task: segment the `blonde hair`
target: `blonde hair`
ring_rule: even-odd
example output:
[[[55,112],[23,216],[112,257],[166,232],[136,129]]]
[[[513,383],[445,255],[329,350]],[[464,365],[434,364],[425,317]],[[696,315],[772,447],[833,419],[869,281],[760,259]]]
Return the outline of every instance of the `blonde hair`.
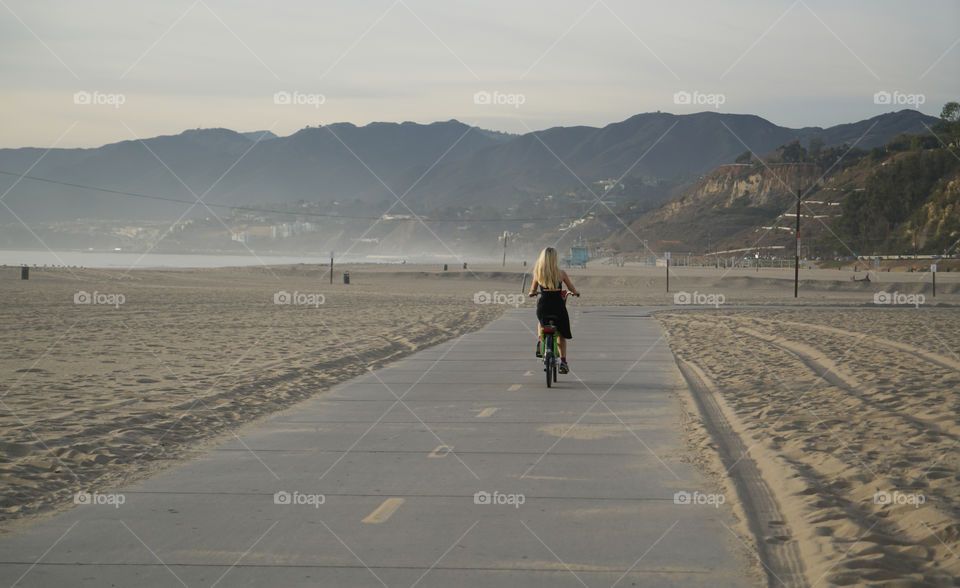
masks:
[[[540,254],[533,270],[533,276],[537,283],[545,289],[556,289],[560,288],[560,272],[558,264],[558,254],[556,249],[552,247],[546,247]]]

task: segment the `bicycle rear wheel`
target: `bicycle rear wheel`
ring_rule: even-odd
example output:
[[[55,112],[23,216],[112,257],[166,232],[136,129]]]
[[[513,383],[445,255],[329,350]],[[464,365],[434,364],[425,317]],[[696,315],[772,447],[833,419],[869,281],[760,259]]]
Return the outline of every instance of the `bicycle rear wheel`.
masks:
[[[552,371],[555,365],[556,359],[554,353],[554,334],[549,334],[544,341],[544,370],[546,377],[546,384],[549,389],[552,385]]]
[[[546,375],[546,384],[549,389],[552,384],[552,368],[554,361],[552,354],[548,352],[548,354],[545,358],[545,364],[544,371]]]

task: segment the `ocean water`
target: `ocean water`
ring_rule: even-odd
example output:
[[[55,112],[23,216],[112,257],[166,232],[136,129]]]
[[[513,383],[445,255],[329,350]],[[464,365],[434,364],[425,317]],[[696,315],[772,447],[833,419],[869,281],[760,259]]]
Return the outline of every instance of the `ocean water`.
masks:
[[[72,266],[90,268],[195,268],[236,267],[270,265],[309,264],[330,264],[329,254],[277,255],[231,254],[183,254],[116,252],[102,251],[52,251],[0,250],[0,266]],[[376,255],[335,257],[336,264],[351,263],[443,263],[457,264],[463,261],[452,255],[432,254],[425,253],[418,255],[405,256],[395,255]],[[481,259],[470,259],[477,264]]]
[[[0,265],[15,266],[75,266],[91,268],[156,268],[160,267],[179,268],[204,268],[296,264],[300,263],[311,264],[329,263],[329,258],[322,255],[283,256],[271,255],[176,254],[160,253],[149,253],[145,255],[139,253],[83,251],[34,251],[0,250]]]

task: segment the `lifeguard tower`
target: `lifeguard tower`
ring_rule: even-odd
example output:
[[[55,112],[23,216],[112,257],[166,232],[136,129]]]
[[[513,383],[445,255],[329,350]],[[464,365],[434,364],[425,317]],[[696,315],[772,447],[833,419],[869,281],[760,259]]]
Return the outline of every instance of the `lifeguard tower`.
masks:
[[[575,267],[585,268],[586,264],[589,259],[588,248],[584,246],[572,246],[563,257],[562,260],[566,268]]]

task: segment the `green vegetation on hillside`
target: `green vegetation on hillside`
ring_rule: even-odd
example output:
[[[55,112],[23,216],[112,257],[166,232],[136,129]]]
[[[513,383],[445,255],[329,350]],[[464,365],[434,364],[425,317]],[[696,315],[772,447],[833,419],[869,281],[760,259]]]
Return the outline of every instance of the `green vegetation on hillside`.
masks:
[[[822,140],[815,136],[809,142],[808,147],[803,147],[798,140],[777,148],[770,156],[764,159],[770,163],[812,163],[835,172],[853,166],[868,154],[862,149],[845,144],[838,146],[824,148]]]
[[[911,253],[945,254],[953,253],[960,235],[960,146],[960,104],[952,102],[944,106],[940,121],[929,134],[897,137],[881,148],[875,148],[869,158],[876,166],[862,190],[851,191],[843,201],[841,217],[835,225],[837,237],[861,255]]]

